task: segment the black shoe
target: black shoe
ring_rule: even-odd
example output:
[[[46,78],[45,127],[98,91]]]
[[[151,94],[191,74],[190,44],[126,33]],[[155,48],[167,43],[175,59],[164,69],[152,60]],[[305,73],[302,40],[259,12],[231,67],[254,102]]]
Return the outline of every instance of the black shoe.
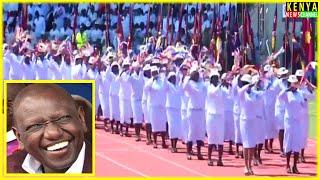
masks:
[[[153,148],[157,148],[157,147],[156,143],[153,147]]]
[[[188,160],[192,160],[191,154],[188,154],[187,157]]]
[[[300,159],[302,163],[306,163],[305,157],[301,156],[301,159]]]
[[[292,173],[292,169],[289,167],[287,167],[286,170],[288,174],[291,174]]]
[[[149,139],[146,143],[147,145],[151,145],[152,143],[151,139],[150,141]]]
[[[140,137],[135,140],[137,142],[141,141],[141,138]]]
[[[214,164],[213,165],[213,160],[209,160],[208,162],[208,166],[213,166]]]
[[[218,160],[217,165],[218,166],[224,166],[222,160]]]
[[[198,160],[204,160],[203,156],[200,154],[198,155],[197,156]]]
[[[293,165],[292,172],[292,173],[296,174],[300,174],[300,173],[295,165],[294,167]]]
[[[166,144],[162,144],[162,148],[165,149],[169,148],[168,147]]]

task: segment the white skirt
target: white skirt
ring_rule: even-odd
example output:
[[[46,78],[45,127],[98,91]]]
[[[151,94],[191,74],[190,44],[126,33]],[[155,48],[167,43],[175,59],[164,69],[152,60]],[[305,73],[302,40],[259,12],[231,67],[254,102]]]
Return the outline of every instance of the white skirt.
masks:
[[[147,104],[147,102],[143,102],[142,100],[142,104],[143,118],[143,122],[146,123],[150,123],[150,116]]]
[[[188,138],[187,141],[191,141],[195,144],[197,140],[204,141],[205,137],[206,129],[205,115],[205,111],[203,110],[188,109],[187,114],[188,118],[189,126]]]
[[[233,113],[234,121],[235,138],[235,143],[242,143],[242,141],[240,129],[240,114],[236,113]]]
[[[272,139],[277,137],[278,133],[278,122],[276,121],[274,107],[266,106],[265,109],[265,116],[266,114],[265,123],[266,130],[265,133],[265,139]]]
[[[234,119],[233,112],[231,111],[225,111],[224,115],[225,123],[224,140],[228,140],[235,141],[235,134]]]
[[[208,144],[214,144],[223,145],[224,139],[225,123],[223,115],[219,114],[213,114],[207,113],[206,120],[206,127],[208,138]]]
[[[120,114],[119,101],[119,97],[116,95],[111,95],[109,99],[110,105],[110,119],[118,121],[120,121]]]
[[[265,125],[265,120],[261,117],[256,117],[256,118],[253,123],[254,123],[255,129],[254,127],[255,131],[256,143],[259,144],[264,143],[265,139],[265,130],[266,132]]]
[[[256,141],[255,130],[255,126],[254,119],[240,119],[240,128],[241,136],[244,148],[253,148],[255,147],[257,143]]]
[[[141,123],[143,122],[143,118],[142,103],[140,100],[133,100],[131,101],[132,105],[131,103],[132,106],[133,120],[134,123]]]
[[[288,118],[285,119],[284,139],[284,149],[285,153],[292,151],[295,152],[300,152],[300,151],[303,147],[303,143],[302,132],[303,134],[301,127],[301,121],[296,119]]]
[[[123,123],[131,123],[130,120],[130,119],[132,116],[131,100],[125,99],[120,99],[120,122]]]
[[[152,127],[152,132],[165,132],[166,130],[166,111],[165,107],[157,106],[150,106],[149,109],[150,116],[150,120]]]
[[[169,135],[170,139],[176,138],[181,139],[182,137],[182,126],[181,111],[180,109],[172,108],[166,108],[167,118],[168,119]]]
[[[182,125],[182,138],[183,142],[187,143],[189,131],[189,123],[187,115],[187,111],[188,110],[184,109],[182,111],[181,109]]]
[[[104,119],[105,118],[109,118],[110,116],[109,100],[109,96],[108,95],[103,93],[104,92],[99,92],[99,95],[100,103]]]

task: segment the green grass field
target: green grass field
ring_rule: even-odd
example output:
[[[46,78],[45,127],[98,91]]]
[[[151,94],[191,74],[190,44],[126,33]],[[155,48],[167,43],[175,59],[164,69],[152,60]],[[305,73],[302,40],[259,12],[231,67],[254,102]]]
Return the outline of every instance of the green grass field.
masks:
[[[317,115],[316,100],[315,100],[309,103],[309,113],[310,117],[309,132],[309,137],[313,139],[316,139],[317,133],[316,135],[317,131]]]

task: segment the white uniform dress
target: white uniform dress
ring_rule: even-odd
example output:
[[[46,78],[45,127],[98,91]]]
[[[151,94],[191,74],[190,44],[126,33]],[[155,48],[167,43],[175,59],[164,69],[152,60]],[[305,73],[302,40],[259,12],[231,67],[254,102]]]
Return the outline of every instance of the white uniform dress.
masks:
[[[71,70],[72,68],[70,64],[68,65],[64,60],[63,58],[60,66],[61,77],[62,75],[62,80],[71,80],[72,78],[71,74]]]
[[[188,105],[189,97],[188,97],[186,92],[184,92],[182,93],[181,102],[181,109],[182,127],[182,138],[183,142],[187,143],[188,136],[189,132],[189,123],[187,115],[187,109]],[[182,79],[182,76],[179,72],[177,76],[178,77],[180,77],[176,79],[179,79],[179,84],[181,87],[183,83]]]
[[[234,101],[232,93],[232,87],[228,87],[223,86],[222,89],[225,93],[224,104],[224,111],[225,127],[224,140],[230,140],[234,142],[235,140],[235,135],[234,120],[233,111]]]
[[[120,85],[119,94],[119,98],[120,116],[120,122],[123,123],[130,123],[130,119],[132,116],[131,97],[132,92],[131,85],[129,78],[130,76],[128,72],[124,72],[121,74],[122,75],[118,77]]]
[[[152,126],[152,132],[165,132],[166,130],[166,109],[165,111],[166,97],[165,99],[167,84],[163,79],[159,78],[155,80],[153,79],[155,78],[151,78],[146,84],[145,88],[148,94],[149,112],[150,121]]]
[[[99,79],[98,80],[100,85],[98,90],[99,94],[100,103],[104,119],[105,118],[109,118],[110,116],[109,100],[109,96],[110,86],[112,79],[110,69],[112,68],[109,68],[105,71],[101,71],[101,75]]]
[[[224,111],[224,98],[225,94],[220,85],[216,86],[212,85],[211,83],[208,87],[207,93],[206,104],[206,129],[208,137],[208,144],[214,144],[223,145],[224,139],[225,124]]]
[[[10,53],[8,56],[9,61],[10,65],[9,78],[11,80],[21,80],[22,78],[22,73],[23,75],[22,70],[23,70],[22,66],[23,60],[22,56],[17,56],[13,53]]]
[[[172,139],[176,138],[181,139],[182,137],[182,128],[181,109],[181,100],[183,93],[181,86],[177,85],[175,85],[169,82],[168,86],[169,86],[166,97],[166,110],[168,122],[169,130],[169,135],[170,139]]]
[[[62,79],[62,75],[61,73],[59,64],[51,58],[49,60],[48,67],[51,75],[50,79],[53,80],[60,80]]]
[[[150,123],[149,110],[148,95],[148,91],[146,91],[145,86],[147,82],[150,79],[146,77],[142,78],[144,79],[144,84],[142,98],[142,103],[143,119],[144,123]]]
[[[100,100],[98,94],[98,90],[100,85],[98,81],[96,80],[99,78],[100,74],[98,74],[98,72],[94,69],[90,68],[85,74],[84,72],[84,79],[91,80],[95,80],[95,95],[96,93],[95,100],[95,107],[96,115],[98,114],[97,111],[98,113],[98,108],[100,104]]]
[[[42,62],[39,58],[35,63],[35,68],[36,76],[36,80],[47,80],[49,78],[48,75],[48,68],[49,60],[45,57],[43,61]]]
[[[304,144],[303,139],[303,131],[302,127],[303,121],[304,116],[302,111],[301,110],[305,108],[306,104],[305,102],[306,97],[308,100],[307,94],[301,92],[301,91],[297,90],[296,92],[288,91],[283,90],[279,95],[279,99],[283,101],[285,105],[285,120],[284,147],[284,152],[286,153],[291,151],[296,152],[300,152],[300,151],[303,147]]]
[[[109,97],[110,113],[110,119],[117,121],[120,121],[120,115],[119,98],[119,92],[120,84],[116,75],[112,72],[110,74],[112,79],[110,85]]]
[[[187,141],[195,143],[197,141],[204,141],[205,137],[206,128],[205,115],[205,102],[207,91],[207,89],[203,82],[195,82],[188,79],[187,80],[186,78],[184,83],[183,88],[189,98],[188,103],[187,112],[187,116],[189,125],[188,136]]]
[[[278,97],[279,93],[276,98],[275,107],[275,116],[277,120],[277,124],[278,130],[283,130],[284,128],[284,119],[285,109],[283,101],[280,101]],[[287,88],[287,87],[286,83],[287,84],[286,80],[278,79],[277,82],[278,80],[278,85],[281,91],[282,90],[283,90]]]
[[[238,80],[240,76],[238,74],[232,81],[232,94],[234,101],[233,111],[234,125],[235,139],[235,143],[242,143],[242,140],[240,130],[240,103],[238,91]]]
[[[34,80],[35,78],[34,63],[35,62],[30,61],[29,65],[28,63],[27,65],[24,61],[22,65],[23,70],[23,74],[22,79],[25,80]]]
[[[271,139],[276,138],[278,134],[278,130],[277,126],[278,124],[275,115],[275,106],[276,96],[277,96],[279,92],[277,86],[278,88],[276,81],[272,80],[273,79],[269,79],[265,81],[265,86],[266,92],[264,96],[265,108],[266,120],[265,118],[266,124],[265,122],[266,129],[265,134],[265,139]]]
[[[129,77],[129,81],[131,85],[132,91],[131,98],[131,102],[133,118],[133,122],[136,123],[142,123],[143,121],[142,99],[142,98],[144,83],[144,79],[143,72],[140,72],[139,75],[135,72]]]
[[[302,140],[302,144],[303,148],[306,148],[307,146],[308,137],[309,129],[309,101],[315,99],[315,95],[308,90],[306,86],[301,86],[301,88],[299,90],[304,94],[305,98],[304,104],[302,109],[302,114],[303,116],[301,120],[302,120],[301,126],[302,132],[302,137],[301,135]]]
[[[244,86],[238,90],[240,102],[240,128],[241,136],[244,148],[253,148],[256,146],[257,142],[255,134],[256,133],[255,124],[256,119],[255,114],[256,113],[252,110],[254,106],[255,107],[257,100],[258,96],[262,96],[262,93],[261,95],[256,93],[251,90],[251,94],[247,93],[249,86],[250,85],[246,85]]]
[[[254,101],[254,108],[251,109],[255,112],[254,117],[255,118],[253,124],[254,122],[255,129],[254,127],[255,131],[256,143],[259,144],[260,144],[264,143],[265,139],[266,130],[265,123],[266,123],[265,118],[265,106],[264,102],[263,95],[261,96],[256,96],[255,100]],[[264,92],[255,90],[256,89],[253,89],[254,93],[258,94],[262,94],[266,92]]]

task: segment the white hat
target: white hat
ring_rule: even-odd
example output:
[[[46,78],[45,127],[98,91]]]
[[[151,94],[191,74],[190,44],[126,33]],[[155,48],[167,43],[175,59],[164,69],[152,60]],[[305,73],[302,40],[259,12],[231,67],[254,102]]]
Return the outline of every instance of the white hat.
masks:
[[[198,66],[192,66],[190,69],[190,73],[192,73],[198,71]]]
[[[127,59],[125,59],[122,65],[123,66],[127,65],[130,66],[130,61]]]
[[[147,71],[151,69],[150,64],[146,64],[143,68],[143,71]]]
[[[277,74],[281,76],[282,75],[287,74],[289,72],[285,67],[281,67],[280,69],[279,67]]]
[[[134,61],[132,64],[132,67],[136,68],[140,67],[140,65],[138,61]]]
[[[221,71],[222,69],[222,67],[220,63],[215,63],[214,66],[215,69],[216,67],[218,71]]]
[[[213,69],[212,71],[211,69],[210,76],[210,77],[214,76],[218,76],[219,78],[220,75],[218,71],[218,70]]]
[[[169,78],[172,76],[176,76],[175,72],[171,72],[173,71],[169,72],[168,77]]]
[[[73,53],[72,53],[74,56],[78,54],[78,50],[73,50]]]
[[[155,72],[155,71],[159,72],[159,70],[157,66],[152,66],[151,68],[151,72]]]
[[[264,72],[268,72],[270,70],[271,66],[268,64],[264,66],[263,69]]]
[[[297,75],[290,75],[288,79],[288,82],[293,83],[299,82],[298,81],[298,80],[296,76]]]
[[[226,80],[227,76],[226,72],[225,74],[224,72],[221,77],[222,80]]]
[[[81,58],[82,58],[84,57],[80,54],[76,54],[74,58],[75,60]]]
[[[153,59],[152,61],[152,64],[160,64],[160,60],[156,58],[157,59]]]
[[[119,66],[118,62],[114,61],[113,63],[112,61],[111,67],[116,66],[118,66],[119,68]]]
[[[6,44],[5,42],[3,45],[3,50],[7,48],[8,46],[7,42]]]
[[[312,61],[310,64],[313,69],[315,69],[316,65],[317,65],[317,62],[316,61]]]
[[[107,47],[106,51],[108,52],[112,52],[113,50],[114,49],[110,46],[108,47]]]
[[[251,79],[252,83],[251,81],[251,84],[257,84],[255,83],[259,82],[260,77],[259,76],[258,74],[254,75],[253,75]]]
[[[304,74],[302,69],[298,69],[297,71],[296,69],[295,76],[300,77],[302,77]]]
[[[94,62],[95,57],[94,59],[94,57],[90,57],[88,62],[89,64],[93,64]]]
[[[245,81],[246,82],[251,83],[252,79],[251,75],[247,74],[245,74],[241,77],[241,81]]]

